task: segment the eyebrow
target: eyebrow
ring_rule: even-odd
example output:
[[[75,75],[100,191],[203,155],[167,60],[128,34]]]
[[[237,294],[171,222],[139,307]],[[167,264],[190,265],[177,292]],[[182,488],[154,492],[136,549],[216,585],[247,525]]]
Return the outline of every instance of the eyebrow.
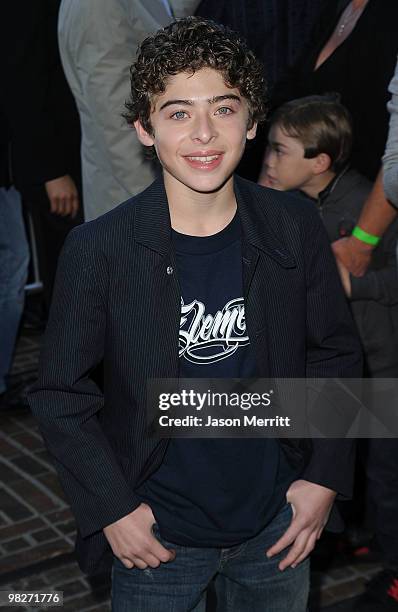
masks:
[[[274,140],[269,140],[269,145],[273,147],[277,147],[286,148],[288,147],[282,143],[279,142]]]
[[[215,96],[206,101],[210,104],[215,104],[221,101],[228,100],[233,100],[241,103],[241,99],[238,95],[232,94],[227,94],[223,95]],[[160,111],[169,106],[174,105],[182,105],[193,106],[195,101],[188,99],[173,99],[167,101],[160,106]]]

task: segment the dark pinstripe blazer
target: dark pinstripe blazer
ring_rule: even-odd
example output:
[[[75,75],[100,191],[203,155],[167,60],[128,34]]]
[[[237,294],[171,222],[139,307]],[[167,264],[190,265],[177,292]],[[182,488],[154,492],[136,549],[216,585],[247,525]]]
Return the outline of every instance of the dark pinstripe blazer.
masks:
[[[101,529],[132,511],[140,503],[133,489],[160,465],[168,442],[145,437],[146,379],[178,376],[178,339],[180,316],[180,294],[176,272],[167,274],[168,267],[176,268],[172,247],[170,220],[163,180],[159,179],[143,192],[105,215],[72,231],[66,242],[59,265],[53,303],[42,352],[39,379],[30,395],[31,409],[38,419],[43,436],[56,464],[61,481],[78,523],[77,553],[81,566],[87,573],[106,569],[112,557]],[[361,375],[361,354],[326,235],[315,207],[291,196],[236,178],[235,189],[243,233],[243,276],[247,329],[255,351],[260,375],[280,377],[355,377]],[[352,483],[353,446],[348,440],[285,441],[283,447],[291,461],[303,467],[303,477],[349,495]],[[96,385],[90,373],[102,360],[104,372],[104,392]]]

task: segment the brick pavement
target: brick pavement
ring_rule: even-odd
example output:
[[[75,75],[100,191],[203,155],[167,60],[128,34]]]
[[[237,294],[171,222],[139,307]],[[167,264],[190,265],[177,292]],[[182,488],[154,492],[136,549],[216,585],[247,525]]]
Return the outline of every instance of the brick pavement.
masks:
[[[64,612],[109,612],[109,577],[91,581],[81,573],[73,557],[73,547],[75,524],[58,482],[55,472],[44,446],[34,418],[26,408],[14,411],[0,414],[0,493],[1,497],[0,516],[0,579],[1,589],[21,590],[55,588],[64,591]],[[312,574],[312,612],[340,603],[339,612],[349,610],[350,599],[361,592],[365,581],[379,568],[375,565],[354,565],[332,566],[322,570],[315,564]],[[30,380],[36,371],[40,340],[39,336],[25,336],[20,340],[13,370],[14,379]],[[40,608],[25,607],[17,609],[36,610]]]

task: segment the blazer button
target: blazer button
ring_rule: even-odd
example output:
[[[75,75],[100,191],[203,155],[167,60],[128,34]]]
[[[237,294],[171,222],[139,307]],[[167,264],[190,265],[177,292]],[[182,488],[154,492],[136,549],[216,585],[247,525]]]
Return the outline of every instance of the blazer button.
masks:
[[[174,271],[172,266],[168,266],[166,270],[166,271],[168,275],[172,275]]]

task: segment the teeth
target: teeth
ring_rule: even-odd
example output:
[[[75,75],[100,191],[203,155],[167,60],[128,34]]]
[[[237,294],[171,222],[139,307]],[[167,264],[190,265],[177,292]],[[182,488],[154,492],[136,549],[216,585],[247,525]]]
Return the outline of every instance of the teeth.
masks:
[[[216,159],[218,159],[219,155],[214,155],[212,156],[196,156],[188,157],[189,160],[194,161],[210,162]]]

